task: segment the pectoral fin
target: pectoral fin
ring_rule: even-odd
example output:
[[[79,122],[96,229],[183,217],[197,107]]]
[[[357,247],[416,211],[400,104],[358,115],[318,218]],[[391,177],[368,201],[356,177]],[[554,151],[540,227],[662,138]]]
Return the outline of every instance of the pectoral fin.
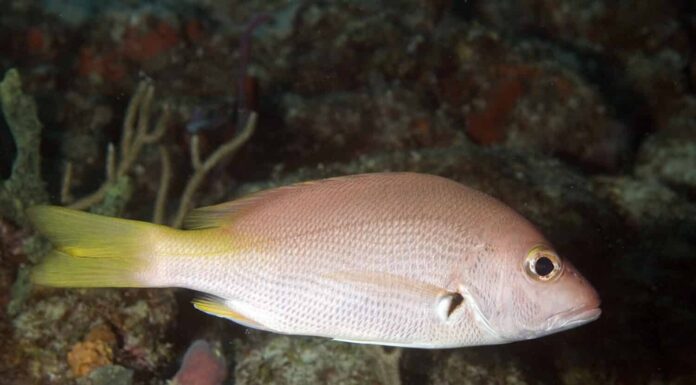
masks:
[[[436,312],[439,318],[443,321],[448,321],[453,314],[465,304],[465,299],[460,293],[456,292],[445,292],[438,297],[437,302],[436,308]]]

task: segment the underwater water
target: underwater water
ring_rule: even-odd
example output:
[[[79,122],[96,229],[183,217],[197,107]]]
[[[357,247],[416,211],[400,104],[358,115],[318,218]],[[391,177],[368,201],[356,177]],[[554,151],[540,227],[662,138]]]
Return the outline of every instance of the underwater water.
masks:
[[[696,5],[691,1],[528,0],[278,1],[151,0],[147,1],[2,0],[0,20],[0,384],[552,384],[696,384],[696,116]],[[512,207],[543,233],[563,259],[571,262],[601,296],[602,315],[597,321],[544,337],[499,345],[435,349],[357,344],[256,330],[198,311],[190,303],[200,296],[191,290],[167,288],[55,288],[31,283],[31,269],[43,261],[51,246],[32,224],[25,209],[44,203],[180,228],[190,209],[226,202],[252,192],[320,178],[388,171],[407,171],[439,175],[484,192]],[[98,238],[108,245],[119,233]]]

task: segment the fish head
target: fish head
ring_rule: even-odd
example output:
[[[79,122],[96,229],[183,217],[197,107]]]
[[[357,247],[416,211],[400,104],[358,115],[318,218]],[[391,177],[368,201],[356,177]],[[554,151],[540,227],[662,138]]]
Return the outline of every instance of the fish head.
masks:
[[[599,294],[570,262],[559,256],[545,240],[537,238],[536,243],[522,241],[514,247],[506,246],[498,277],[496,303],[488,315],[488,321],[492,329],[496,332],[503,342],[535,338],[573,328],[595,320],[601,315]]]

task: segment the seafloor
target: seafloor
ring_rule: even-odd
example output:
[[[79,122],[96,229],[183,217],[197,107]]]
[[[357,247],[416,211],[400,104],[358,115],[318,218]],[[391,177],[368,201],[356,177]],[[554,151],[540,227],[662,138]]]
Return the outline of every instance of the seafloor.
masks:
[[[151,1],[7,0],[0,1],[0,100],[0,292],[0,384],[245,384],[696,384],[696,182],[696,3],[689,1],[536,0],[272,1],[155,0]],[[329,176],[388,170],[410,170],[446,176],[492,194],[524,214],[593,282],[603,298],[603,316],[590,325],[541,339],[500,346],[434,351],[367,347],[313,338],[280,336],[251,330],[201,314],[190,307],[191,293],[166,289],[80,290],[33,287],[28,280],[29,269],[40,260],[48,245],[27,224],[24,208],[48,202],[109,214],[177,225],[187,208],[224,201],[261,188]],[[181,364],[185,350],[198,338],[210,342],[195,344]]]

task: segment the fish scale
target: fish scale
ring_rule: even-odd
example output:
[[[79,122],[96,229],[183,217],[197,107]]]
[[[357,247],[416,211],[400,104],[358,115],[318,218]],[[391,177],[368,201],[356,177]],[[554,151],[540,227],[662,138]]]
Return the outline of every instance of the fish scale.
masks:
[[[279,244],[273,257],[241,256],[249,266],[246,270],[256,273],[248,276],[229,275],[227,279],[213,279],[214,286],[197,286],[193,283],[183,282],[182,286],[193,286],[198,290],[214,294],[223,298],[242,298],[254,304],[260,312],[280,314],[283,302],[290,300],[290,307],[297,310],[285,319],[264,320],[263,324],[271,329],[289,331],[294,334],[309,334],[332,335],[330,330],[322,330],[322,319],[337,311],[335,304],[342,304],[341,309],[351,309],[350,313],[358,316],[344,318],[340,337],[344,339],[375,338],[385,331],[411,327],[409,332],[394,336],[399,343],[407,337],[429,340],[429,329],[410,326],[407,321],[420,318],[412,316],[417,310],[437,322],[431,311],[436,298],[411,298],[407,302],[396,289],[381,292],[356,290],[354,285],[334,285],[328,291],[326,282],[331,286],[332,281],[322,280],[322,274],[329,274],[339,266],[350,271],[371,271],[398,274],[406,277],[427,274],[426,283],[446,285],[448,267],[462,254],[454,251],[449,255],[430,251],[439,249],[439,243],[433,243],[434,247],[421,246],[413,249],[411,245],[415,239],[412,229],[417,227],[402,220],[400,226],[379,225],[365,228],[363,234],[371,234],[367,238],[373,238],[372,242],[366,242],[362,239],[351,239],[342,234],[351,227],[344,227],[340,232],[313,233],[311,240],[305,239],[301,248]],[[360,300],[368,300],[376,296],[374,306],[385,311],[377,316],[365,318],[365,314],[370,314]],[[283,261],[288,265],[287,272],[278,279],[277,264]],[[428,270],[412,269],[413,264],[422,264],[425,260]],[[394,259],[391,254],[402,255],[411,251],[412,257]],[[374,258],[354,259],[354,251]],[[374,335],[365,336],[360,333],[365,330],[375,331]],[[313,274],[308,272],[305,265],[312,265],[315,270]],[[381,238],[395,239],[391,243],[379,242]],[[263,318],[254,314],[245,314],[253,318]],[[412,304],[413,309],[405,308],[404,304]],[[359,242],[359,247],[354,246],[352,241]],[[421,336],[417,335],[416,330],[422,330]],[[317,317],[308,319],[307,314]],[[258,293],[269,293],[264,297]],[[266,263],[270,260],[279,262]],[[296,241],[300,238],[290,238]],[[272,279],[262,277],[277,277]]]
[[[34,272],[35,282],[61,286],[99,286],[184,287],[202,292],[211,297],[194,301],[198,309],[252,327],[287,334],[322,336],[355,342],[427,348],[451,347],[501,343],[540,336],[596,319],[600,313],[597,293],[573,268],[555,253],[546,239],[527,220],[494,198],[445,178],[415,173],[378,173],[337,178],[294,185],[261,192],[239,200],[195,210],[186,221],[185,231],[140,222],[101,217],[54,207],[38,207],[29,213],[37,228],[52,240],[57,250]],[[554,260],[554,271],[540,277],[533,269],[537,258]],[[97,261],[101,261],[109,268],[101,269]],[[74,273],[68,279],[60,273]]]

